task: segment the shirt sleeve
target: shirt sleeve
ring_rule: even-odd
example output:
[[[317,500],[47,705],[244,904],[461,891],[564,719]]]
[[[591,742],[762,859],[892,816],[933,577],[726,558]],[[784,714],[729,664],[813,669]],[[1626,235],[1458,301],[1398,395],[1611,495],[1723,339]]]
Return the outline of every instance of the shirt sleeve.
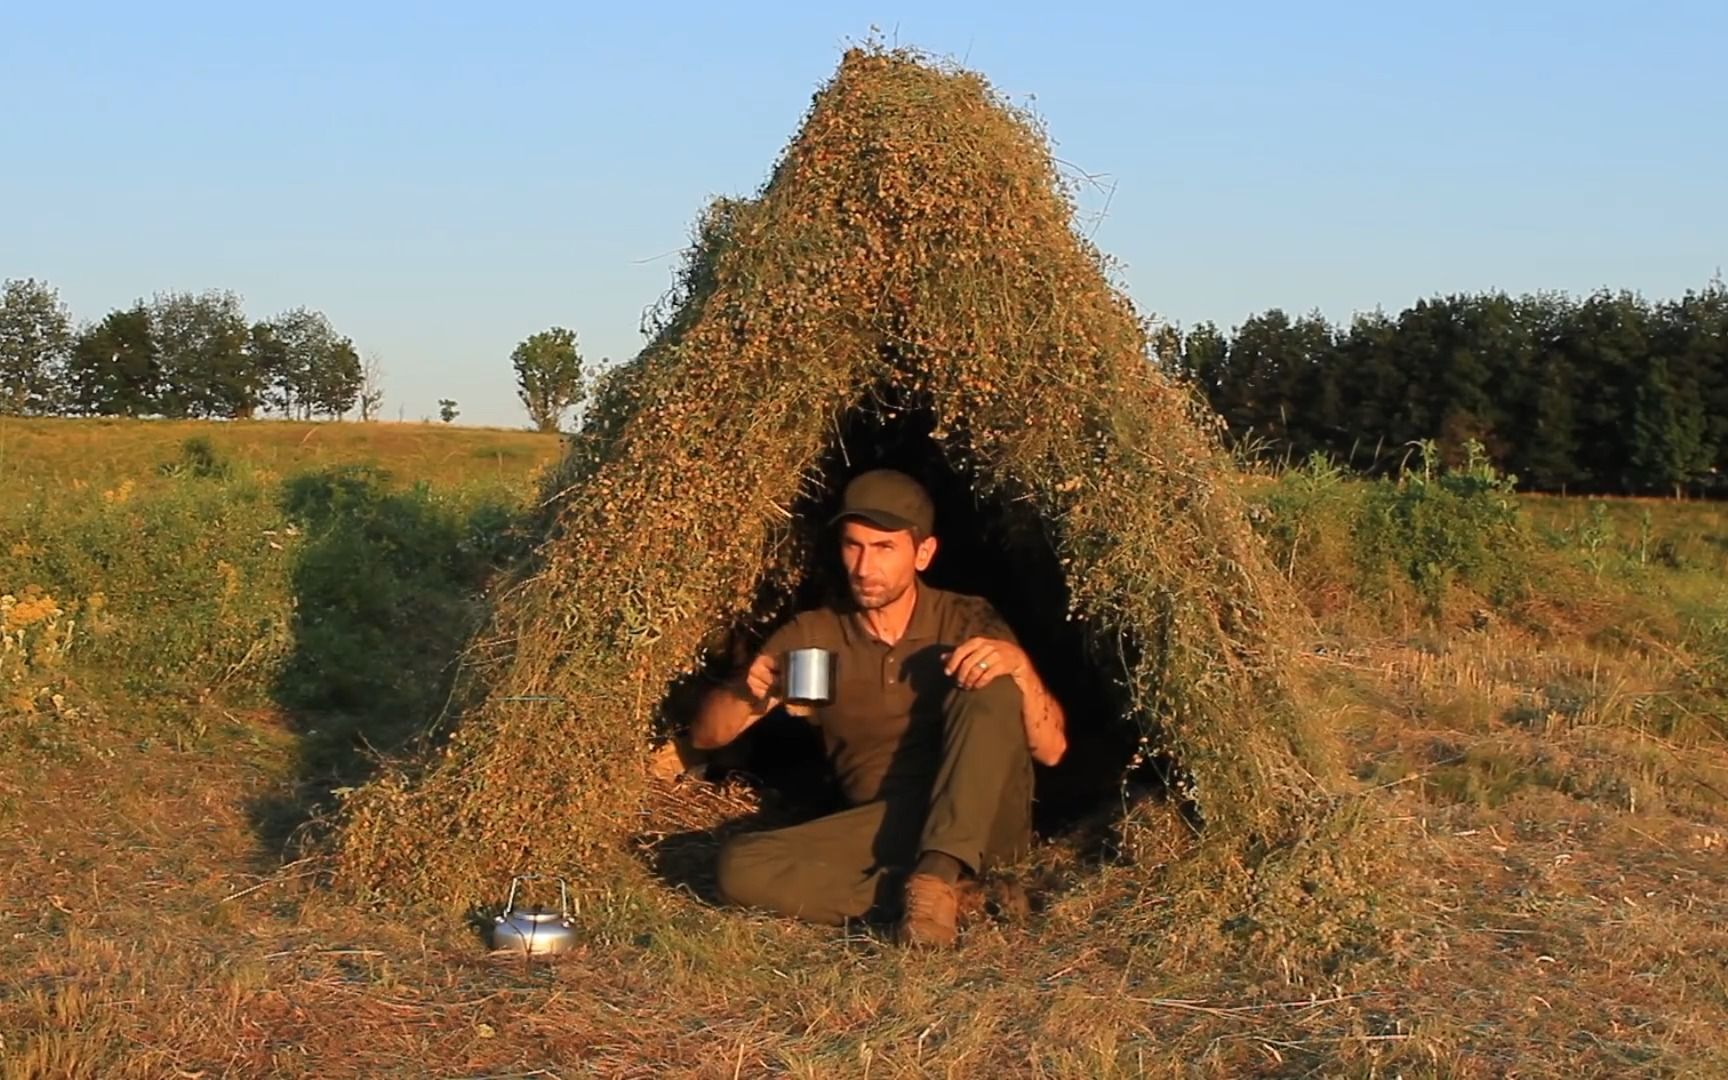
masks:
[[[1018,645],[1018,639],[1006,621],[985,598],[972,596],[958,596],[954,605],[952,638],[955,645],[973,637],[983,637],[1008,641]]]
[[[787,652],[801,648],[812,647],[814,643],[809,619],[805,615],[800,614],[776,629],[762,644],[757,655],[767,654],[781,657]]]

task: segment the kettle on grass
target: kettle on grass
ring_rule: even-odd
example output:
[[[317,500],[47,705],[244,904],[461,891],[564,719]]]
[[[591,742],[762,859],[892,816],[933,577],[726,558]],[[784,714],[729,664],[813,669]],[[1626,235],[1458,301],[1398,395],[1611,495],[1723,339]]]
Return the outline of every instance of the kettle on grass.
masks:
[[[565,879],[558,878],[560,908],[556,913],[539,908],[517,909],[515,905],[518,889],[523,881],[534,880],[535,875],[513,876],[504,910],[494,918],[489,937],[494,953],[520,954],[526,956],[554,954],[572,949],[577,941],[577,933],[570,919],[568,891]]]

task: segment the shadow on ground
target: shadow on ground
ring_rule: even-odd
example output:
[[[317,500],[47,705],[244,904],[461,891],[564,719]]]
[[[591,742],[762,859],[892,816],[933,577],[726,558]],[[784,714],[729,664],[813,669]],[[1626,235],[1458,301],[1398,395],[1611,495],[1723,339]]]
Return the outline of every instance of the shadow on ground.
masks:
[[[401,489],[383,469],[348,464],[294,477],[285,482],[281,508],[304,537],[292,575],[294,651],[273,682],[270,695],[289,717],[299,739],[297,768],[292,780],[253,807],[255,825],[270,851],[290,847],[338,788],[362,782],[380,759],[428,731],[447,703],[459,655],[486,617],[485,585],[496,572],[523,552],[515,508],[496,496],[466,499],[433,493],[424,483]]]
[[[714,871],[720,846],[733,835],[789,826],[839,809],[835,787],[818,738],[808,723],[776,711],[763,719],[733,745],[707,759],[698,772],[655,781],[643,821],[649,826],[632,837],[632,844],[651,873],[671,889],[688,893],[707,903],[719,903]],[[686,724],[704,686],[699,678],[674,691],[665,708],[676,715],[674,731]]]

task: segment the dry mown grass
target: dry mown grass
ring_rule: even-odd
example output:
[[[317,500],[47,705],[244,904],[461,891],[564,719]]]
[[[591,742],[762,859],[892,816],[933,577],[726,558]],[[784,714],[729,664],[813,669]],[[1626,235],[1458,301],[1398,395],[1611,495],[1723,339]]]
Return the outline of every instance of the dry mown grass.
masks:
[[[1029,923],[978,923],[956,955],[905,955],[866,933],[844,935],[715,910],[640,879],[582,912],[591,943],[550,966],[489,961],[460,923],[361,916],[321,888],[317,862],[275,866],[249,824],[247,806],[279,782],[291,739],[265,716],[218,719],[212,744],[191,752],[113,742],[76,765],[6,776],[0,967],[0,1076],[347,1075],[939,1075],[961,1070],[1029,1075],[1702,1075],[1728,1067],[1721,1040],[1728,947],[1724,820],[1618,810],[1533,787],[1494,807],[1449,801],[1410,783],[1384,793],[1398,822],[1396,872],[1428,881],[1376,950],[1330,972],[1228,962],[1163,913],[1175,906],[1140,874],[1107,868],[1080,888],[1053,894]]]
[[[1728,808],[1707,791],[1728,768],[1721,744],[1699,734],[1655,734],[1650,706],[1685,688],[1698,658],[1658,636],[1626,640],[1628,595],[1605,594],[1481,620],[1467,604],[1452,623],[1325,622],[1305,671],[1383,822],[1377,870],[1389,908],[1375,912],[1375,935],[1323,954],[1243,947],[1234,930],[1200,917],[1179,873],[1087,863],[1058,843],[1041,851],[1040,910],[1024,920],[977,920],[955,955],[906,955],[865,930],[846,935],[725,911],[661,883],[647,867],[667,835],[685,836],[686,858],[701,858],[703,832],[759,807],[753,790],[663,781],[639,837],[644,865],[587,902],[580,916],[588,941],[577,954],[534,967],[485,958],[470,926],[449,918],[365,916],[325,888],[321,861],[290,862],[261,842],[254,810],[292,780],[297,735],[268,713],[206,716],[206,736],[176,749],[107,731],[71,763],[5,762],[0,777],[0,1076],[642,1076],[1010,1074],[1064,1076],[1704,1076],[1728,1071]],[[1663,571],[1653,592],[1700,596],[1681,574]],[[1142,855],[1180,867],[1181,825],[1168,821],[1172,850]]]

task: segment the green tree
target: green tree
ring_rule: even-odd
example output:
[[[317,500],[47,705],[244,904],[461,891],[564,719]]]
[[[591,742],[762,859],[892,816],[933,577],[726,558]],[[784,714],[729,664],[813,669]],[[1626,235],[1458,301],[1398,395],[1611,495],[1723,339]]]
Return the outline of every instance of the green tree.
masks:
[[[1704,440],[1711,467],[1720,474],[1728,474],[1728,289],[1718,277],[1700,291],[1689,291],[1680,299],[1659,304],[1655,312],[1652,350],[1669,359],[1672,376],[1677,382],[1696,386],[1705,424]]]
[[[1635,420],[1633,413],[1649,367],[1650,307],[1642,298],[1628,292],[1612,293],[1604,290],[1590,296],[1572,309],[1573,318],[1563,332],[1577,390],[1575,405],[1578,427],[1578,462],[1585,481],[1596,490],[1628,490],[1640,485],[1634,475]]]
[[[296,417],[298,402],[292,390],[302,382],[291,369],[294,363],[289,339],[282,334],[277,320],[266,320],[253,323],[248,332],[247,353],[255,369],[264,380],[260,404],[264,408],[290,418]]]
[[[1462,418],[1451,429],[1453,440],[1447,444],[1447,463],[1460,467],[1469,465],[1468,442],[1473,438],[1482,444],[1491,462],[1503,469],[1520,434],[1513,429],[1514,399],[1529,379],[1537,357],[1536,341],[1520,301],[1500,291],[1466,297],[1461,307],[1461,330],[1442,389],[1452,401],[1449,410]],[[1442,439],[1449,433],[1443,423]]]
[[[160,354],[163,374],[163,390],[159,404],[163,414],[179,417],[251,417],[259,406],[270,376],[253,358],[251,330],[235,293],[214,290],[198,294],[178,293],[157,294],[150,306],[153,335]]]
[[[1667,486],[1678,496],[1683,486],[1695,479],[1710,465],[1710,449],[1706,442],[1706,416],[1696,384],[1688,385],[1673,376],[1668,358],[1658,356],[1650,362],[1634,399],[1631,461],[1639,479],[1652,486]]]
[[[1217,378],[1215,405],[1235,439],[1253,438],[1270,441],[1278,433],[1268,430],[1277,414],[1273,391],[1283,351],[1283,341],[1290,327],[1289,317],[1280,309],[1275,308],[1251,317],[1232,330],[1230,344]]]
[[[54,289],[46,283],[30,279],[12,279],[0,286],[0,413],[53,412],[59,407],[66,360],[72,339],[70,315]]]
[[[1513,303],[1518,336],[1513,355],[1500,363],[1492,390],[1497,411],[1505,420],[1500,433],[1507,465],[1534,488],[1557,491],[1577,482],[1581,475],[1577,462],[1577,394],[1571,354],[1565,346],[1566,329],[1573,317],[1574,304],[1561,293],[1541,293],[1523,296]]]
[[[361,371],[358,353],[349,339],[338,334],[323,313],[297,307],[252,326],[250,351],[256,366],[268,381],[263,400],[271,409],[291,418],[309,419],[316,415],[340,416],[353,408],[360,389]]]
[[[1326,372],[1336,345],[1334,331],[1318,312],[1294,321],[1277,308],[1249,318],[1234,330],[1221,364],[1214,359],[1206,361],[1216,372],[1211,381],[1214,404],[1236,439],[1251,438],[1279,457],[1304,456],[1326,436],[1328,442],[1341,410],[1336,387]],[[1215,356],[1217,343],[1203,338],[1196,344]]]
[[[519,396],[537,429],[544,432],[559,431],[565,413],[580,406],[586,393],[586,375],[574,332],[557,326],[532,335],[517,345],[510,356],[516,375]]]
[[[440,419],[446,423],[451,423],[459,414],[458,403],[453,399],[439,399],[439,411]]]
[[[1297,322],[1290,335],[1291,359],[1281,387],[1286,460],[1304,459],[1314,452],[1344,453],[1350,440],[1344,417],[1343,392],[1339,380],[1337,357],[1339,334],[1319,312],[1315,310]]]
[[[1502,294],[1471,295],[1457,294],[1420,300],[1401,314],[1398,321],[1398,355],[1410,376],[1405,399],[1391,433],[1399,444],[1433,438],[1446,465],[1462,465],[1469,442],[1484,444],[1493,458],[1501,458],[1504,448],[1496,433],[1503,424],[1492,393],[1497,351],[1515,349],[1516,327],[1512,302]]]
[[[1179,376],[1184,375],[1184,337],[1178,326],[1161,320],[1149,328],[1148,343],[1149,356],[1154,366],[1168,375]]]
[[[141,299],[129,309],[112,311],[98,323],[86,325],[77,335],[67,364],[68,409],[82,414],[138,416],[157,412],[163,374],[153,336],[150,311]]]
[[[1378,472],[1390,448],[1403,444],[1392,430],[1392,422],[1406,398],[1411,373],[1399,362],[1398,324],[1382,310],[1355,314],[1349,327],[1341,333],[1333,353],[1334,379],[1340,398],[1341,425],[1351,441],[1347,449],[1340,447],[1340,457],[1357,467]]]
[[[1546,356],[1528,399],[1524,403],[1516,450],[1512,456],[1517,472],[1528,478],[1535,487],[1550,490],[1563,489],[1577,479],[1579,474],[1575,459],[1577,450],[1575,407],[1575,390],[1563,356]]]
[[[1216,393],[1225,374],[1229,345],[1227,337],[1211,321],[1202,321],[1189,330],[1183,341],[1181,365],[1185,372],[1205,393],[1215,409],[1220,406]]]
[[[1379,311],[1357,316],[1346,330],[1332,330],[1318,314],[1294,321],[1277,308],[1250,318],[1226,336],[1204,322],[1189,331],[1175,360],[1167,339],[1154,341],[1154,362],[1188,373],[1224,420],[1229,433],[1279,457],[1303,457],[1315,450],[1375,471],[1394,466],[1410,447],[1428,442],[1448,465],[1466,465],[1472,445],[1481,445],[1496,468],[1511,468],[1537,488],[1627,492],[1699,482],[1728,484],[1728,288],[1715,279],[1702,290],[1653,305],[1634,293],[1603,290],[1578,300],[1552,292],[1512,298],[1503,293],[1457,294],[1420,300],[1392,318]]]
[[[310,408],[317,413],[337,420],[355,408],[363,385],[364,375],[360,356],[352,341],[345,337],[339,337],[320,355],[314,368],[310,391]]]

